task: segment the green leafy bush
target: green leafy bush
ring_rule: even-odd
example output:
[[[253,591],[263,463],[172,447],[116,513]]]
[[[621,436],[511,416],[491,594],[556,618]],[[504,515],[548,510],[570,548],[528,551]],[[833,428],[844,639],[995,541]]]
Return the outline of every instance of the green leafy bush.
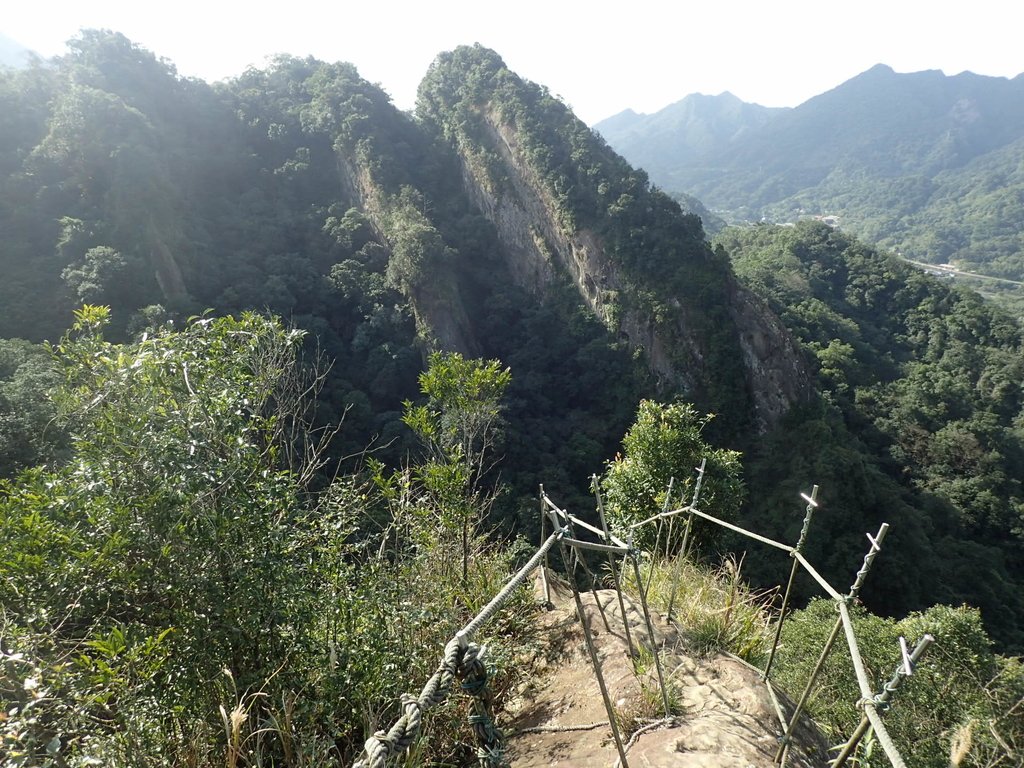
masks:
[[[1024,693],[1024,672],[1019,659],[995,655],[977,610],[938,605],[898,621],[875,616],[858,607],[854,609],[854,626],[865,666],[878,694],[901,662],[898,638],[903,634],[911,646],[927,632],[937,639],[911,676],[893,696],[891,708],[883,715],[886,726],[905,758],[913,760],[916,765],[944,768],[950,765],[980,766],[1011,765],[1024,742],[1024,719],[1021,710]],[[815,600],[804,610],[795,611],[787,618],[773,676],[790,692],[796,695],[803,687],[837,615],[832,601]],[[825,665],[808,709],[836,745],[848,738],[861,718],[861,711],[855,706],[860,697],[847,646],[841,639]]]
[[[688,403],[661,404],[645,399],[639,405],[635,422],[622,440],[623,452],[610,462],[601,484],[605,496],[610,525],[622,536],[627,535],[631,526],[661,511],[667,504],[670,509],[686,506],[692,501],[698,469],[705,459],[705,473],[697,506],[700,510],[724,519],[733,519],[742,503],[744,492],[741,476],[740,455],[734,451],[712,448],[700,434],[712,416],[702,416]],[[635,530],[636,543],[646,549],[653,549],[656,526],[648,525]],[[714,540],[711,530],[701,524],[702,541]],[[670,548],[681,544],[682,522],[675,526],[677,536]],[[672,499],[666,499],[671,479],[672,483]]]

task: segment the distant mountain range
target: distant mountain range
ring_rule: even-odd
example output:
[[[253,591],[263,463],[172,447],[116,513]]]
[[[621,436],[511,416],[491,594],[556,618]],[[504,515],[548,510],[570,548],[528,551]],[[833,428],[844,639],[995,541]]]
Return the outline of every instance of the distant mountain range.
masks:
[[[771,109],[744,102],[728,92],[716,96],[692,95],[649,116],[627,110],[593,126],[625,159],[644,168],[656,184],[671,192],[692,194],[729,221],[789,221],[808,216],[836,216],[841,227],[912,258],[932,263],[955,262],[963,268],[1018,280],[1024,273],[1024,74],[1011,79],[963,73],[951,77],[934,70],[901,75],[881,64],[794,108]]]
[[[0,34],[0,66],[20,68],[28,65],[34,55],[34,52],[12,39],[1,33]]]

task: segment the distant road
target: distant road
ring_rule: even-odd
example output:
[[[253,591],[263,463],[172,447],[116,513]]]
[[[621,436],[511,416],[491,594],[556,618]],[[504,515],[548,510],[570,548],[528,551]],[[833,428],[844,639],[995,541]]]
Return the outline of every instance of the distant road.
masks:
[[[921,268],[927,271],[950,275],[1005,283],[1020,286],[1024,286],[1024,282],[1015,280],[959,270],[955,268],[911,260],[901,257],[905,261]]]

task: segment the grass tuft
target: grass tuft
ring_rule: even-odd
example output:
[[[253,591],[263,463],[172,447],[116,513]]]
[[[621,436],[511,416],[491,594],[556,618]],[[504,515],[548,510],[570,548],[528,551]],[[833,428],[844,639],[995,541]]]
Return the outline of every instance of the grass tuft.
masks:
[[[756,592],[742,581],[742,561],[730,556],[717,568],[708,567],[681,556],[646,562],[640,575],[648,589],[648,599],[651,607],[667,615],[671,603],[671,619],[692,651],[705,657],[726,651],[754,665],[764,662],[770,645],[772,615],[770,609],[778,588]],[[623,575],[625,588],[635,594],[637,586],[629,568]]]

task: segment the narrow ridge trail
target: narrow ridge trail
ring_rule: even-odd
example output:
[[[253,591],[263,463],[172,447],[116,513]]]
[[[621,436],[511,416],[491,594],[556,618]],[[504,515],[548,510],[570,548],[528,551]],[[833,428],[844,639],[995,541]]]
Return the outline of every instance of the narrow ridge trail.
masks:
[[[607,685],[626,741],[634,731],[643,730],[626,753],[630,768],[710,768],[772,766],[781,729],[770,695],[756,671],[723,654],[701,659],[686,652],[684,638],[659,615],[652,616],[655,627],[653,642],[660,650],[675,716],[671,725],[652,726],[665,716],[650,653],[652,646],[640,607],[623,595],[631,636],[644,647],[638,673],[629,657],[616,592],[600,589],[595,595],[608,621],[607,627],[592,592],[581,595]],[[534,661],[537,673],[508,708],[511,721],[502,724],[508,738],[507,753],[513,768],[600,768],[617,763],[616,747],[568,586],[551,580],[552,609],[542,617],[547,644]],[[786,765],[807,768],[825,763],[827,745],[809,721],[798,728]]]

